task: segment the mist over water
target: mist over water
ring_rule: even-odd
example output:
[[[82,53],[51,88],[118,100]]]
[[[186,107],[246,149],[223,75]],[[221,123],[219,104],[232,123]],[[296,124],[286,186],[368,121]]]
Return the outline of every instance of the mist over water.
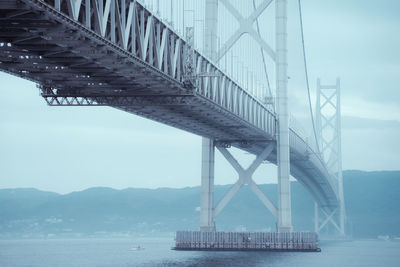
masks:
[[[363,266],[398,266],[400,259],[400,242],[369,240],[364,240],[344,242],[321,242],[322,253],[280,252],[212,252],[178,251],[171,250],[173,243],[173,236],[169,238],[112,239],[59,239],[25,240],[0,240],[0,267],[20,267],[25,266],[38,267],[71,266],[86,267],[97,266],[101,267],[132,266],[146,267],[157,266],[320,266]],[[134,251],[131,248],[141,245],[145,250]]]

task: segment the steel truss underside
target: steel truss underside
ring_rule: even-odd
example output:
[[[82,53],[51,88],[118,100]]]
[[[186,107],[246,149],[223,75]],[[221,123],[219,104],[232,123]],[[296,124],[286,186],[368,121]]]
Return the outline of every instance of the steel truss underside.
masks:
[[[154,68],[106,39],[72,21],[62,14],[54,12],[50,13],[31,4],[29,0],[0,0],[0,70],[39,83],[43,96],[49,105],[82,106],[102,105],[109,106],[181,129],[202,136],[216,140],[216,144],[222,146],[234,146],[257,155],[271,142],[276,143],[275,135],[259,128],[193,90],[184,87],[183,83]],[[290,139],[291,145],[291,174],[307,187],[322,207],[331,210],[338,206],[336,187],[330,179],[330,175],[321,161],[310,149],[304,140],[291,131]],[[276,164],[276,146],[267,160]]]

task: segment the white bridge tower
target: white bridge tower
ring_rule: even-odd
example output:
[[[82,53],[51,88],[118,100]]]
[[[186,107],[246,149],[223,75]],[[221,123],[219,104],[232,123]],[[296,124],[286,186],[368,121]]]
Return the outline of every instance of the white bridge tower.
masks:
[[[242,185],[248,185],[262,202],[276,218],[278,232],[288,232],[292,231],[291,217],[290,176],[289,126],[288,103],[287,48],[287,0],[275,0],[276,40],[276,52],[271,47],[253,27],[254,22],[258,24],[258,18],[271,4],[273,0],[263,0],[257,7],[254,2],[254,12],[246,18],[227,0],[206,0],[205,13],[204,48],[206,56],[216,62],[222,59],[243,34],[249,34],[265,53],[274,61],[276,70],[276,102],[278,122],[276,128],[277,141],[278,189],[278,207],[276,207],[260,189],[252,179],[254,172],[273,150],[274,146],[271,142],[256,158],[248,169],[244,169],[228,151],[226,146],[217,145],[219,151],[237,172],[239,178],[229,191],[215,207],[213,201],[215,146],[215,141],[203,137],[202,142],[201,200],[200,231],[215,231],[215,218],[232,198]],[[217,49],[218,3],[223,4],[239,23],[239,27],[218,52]]]

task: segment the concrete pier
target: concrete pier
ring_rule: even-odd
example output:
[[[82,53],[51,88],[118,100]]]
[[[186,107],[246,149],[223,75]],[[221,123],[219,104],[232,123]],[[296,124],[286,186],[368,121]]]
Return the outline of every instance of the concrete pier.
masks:
[[[178,231],[176,234],[176,243],[173,249],[178,250],[191,250],[226,251],[288,251],[311,252],[317,252],[321,250],[318,247],[318,235],[313,232],[211,232],[189,231]]]

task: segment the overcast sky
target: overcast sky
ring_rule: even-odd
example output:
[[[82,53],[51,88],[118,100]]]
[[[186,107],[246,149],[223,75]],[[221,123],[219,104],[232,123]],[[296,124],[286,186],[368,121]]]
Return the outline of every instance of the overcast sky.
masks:
[[[137,187],[177,187],[200,185],[200,166],[201,138],[197,136],[117,110],[105,107],[48,107],[40,96],[35,84],[0,72],[0,188],[31,187],[64,193],[96,186],[108,186],[116,188]],[[400,1],[391,0],[377,1],[328,1],[304,0],[303,10],[311,86],[315,90],[316,77],[321,77],[325,83],[333,83],[338,75],[342,79],[342,123],[343,169],[378,170],[400,170]],[[297,17],[289,15],[289,61],[289,68],[292,112],[305,108],[304,79],[299,50]],[[231,168],[217,151],[215,183],[220,184],[234,183],[237,177]],[[262,183],[276,182],[276,168],[265,163],[256,173],[256,181]],[[234,151],[246,165],[253,158],[240,151]],[[296,0],[288,8],[294,13]]]

